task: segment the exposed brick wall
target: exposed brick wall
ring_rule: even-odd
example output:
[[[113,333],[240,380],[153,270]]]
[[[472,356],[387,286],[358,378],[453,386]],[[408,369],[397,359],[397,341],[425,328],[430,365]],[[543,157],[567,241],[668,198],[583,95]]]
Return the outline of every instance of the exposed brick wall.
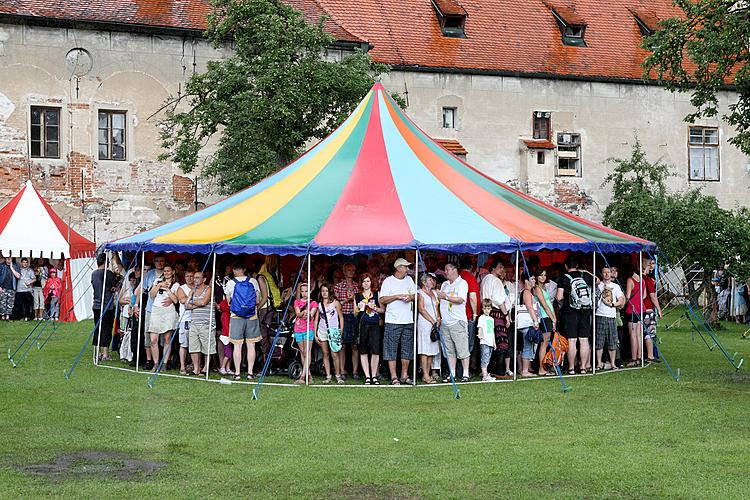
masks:
[[[81,201],[80,197],[83,183],[84,197],[87,201],[93,196],[92,191],[93,159],[89,156],[72,150],[68,156],[68,164],[67,173],[70,199],[74,206],[80,206]]]
[[[556,206],[577,214],[589,207],[593,202],[592,198],[586,192],[582,190],[578,184],[565,180],[558,179],[554,182],[553,203]]]
[[[173,200],[181,204],[189,204],[193,203],[195,199],[194,184],[192,179],[182,176],[174,174],[172,177],[172,196]]]

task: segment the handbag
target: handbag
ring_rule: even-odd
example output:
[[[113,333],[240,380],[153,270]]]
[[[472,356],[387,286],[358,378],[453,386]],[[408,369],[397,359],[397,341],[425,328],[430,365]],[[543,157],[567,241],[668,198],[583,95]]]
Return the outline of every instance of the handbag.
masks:
[[[516,322],[517,320],[517,327],[519,330],[531,327],[533,326],[533,321],[525,305],[518,306],[517,315]]]
[[[340,351],[342,347],[341,338],[341,330],[338,328],[330,328],[328,319],[326,311],[322,303],[320,303],[320,310],[325,322],[328,335],[328,340],[330,348],[332,352],[336,353]]]
[[[433,324],[430,333],[430,339],[432,342],[436,342],[440,340],[440,335],[439,328],[437,324]]]

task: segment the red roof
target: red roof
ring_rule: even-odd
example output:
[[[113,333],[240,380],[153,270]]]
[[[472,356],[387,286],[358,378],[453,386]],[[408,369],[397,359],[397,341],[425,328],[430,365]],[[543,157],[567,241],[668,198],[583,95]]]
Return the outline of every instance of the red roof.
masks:
[[[406,5],[402,0],[286,0],[292,5],[302,10],[310,21],[317,21],[322,13],[328,16],[325,27],[341,41],[366,41],[373,45],[372,56],[377,61],[395,65],[431,68],[451,68],[459,70],[634,79],[642,78],[641,64],[647,52],[639,47],[643,38],[632,12],[645,13],[643,21],[651,24],[656,20],[679,15],[680,11],[667,0],[543,0],[570,22],[586,23],[585,39],[587,47],[563,46],[560,30],[550,9],[542,0],[441,0],[439,5],[450,5],[466,10],[465,38],[443,37],[432,0],[413,0]],[[107,0],[96,2],[77,0],[5,0],[0,6],[0,13],[60,19],[96,21],[203,30],[210,8],[206,0]]]
[[[461,144],[458,140],[452,139],[432,139],[437,143],[451,153],[455,155],[466,155],[468,152]]]

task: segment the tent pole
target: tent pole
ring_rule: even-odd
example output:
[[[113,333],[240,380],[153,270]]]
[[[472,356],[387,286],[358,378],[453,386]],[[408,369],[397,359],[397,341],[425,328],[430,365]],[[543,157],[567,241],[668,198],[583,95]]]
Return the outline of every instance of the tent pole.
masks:
[[[138,311],[138,328],[137,337],[136,360],[136,372],[139,372],[140,351],[141,343],[141,337],[145,327],[144,322],[145,322],[146,314],[142,313],[145,311],[146,304],[142,303],[143,295],[143,290],[145,274],[145,250],[141,246],[141,275],[138,287],[140,287],[140,291],[137,299],[137,303],[140,304]]]
[[[417,303],[419,286],[419,260],[420,258],[419,249],[415,249],[415,288],[416,288],[414,296],[413,333],[413,348],[412,369],[413,375],[412,379],[414,388],[417,384],[417,335],[418,313],[418,301]],[[423,374],[423,378],[427,375]]]
[[[592,280],[593,284],[592,319],[592,343],[591,347],[592,357],[592,373],[596,374],[597,359],[596,358],[596,315],[597,303],[596,296],[597,292],[596,277],[596,252],[594,249],[593,254],[593,276]],[[613,364],[614,364],[614,360],[610,360]]]
[[[214,312],[215,308],[214,293],[214,286],[216,271],[216,254],[213,250],[213,258],[212,271],[210,285],[210,298],[209,307],[210,307],[209,316],[208,353],[206,359],[206,375],[205,380],[208,381],[210,372],[210,359],[212,354],[211,349],[212,340],[216,341],[214,330]],[[248,349],[255,348],[255,344],[247,344]],[[253,367],[248,367],[249,372],[253,372]]]
[[[520,251],[516,249],[515,272],[515,294],[513,307],[514,309],[514,328],[513,334],[514,338],[512,343],[513,347],[513,380],[516,381],[518,377],[517,370],[517,348],[516,344],[517,340],[517,331],[518,295],[519,269]]]
[[[98,333],[97,344],[95,354],[95,359],[94,364],[98,366],[99,362],[99,358],[101,337],[103,320],[103,317],[106,312],[103,309],[105,305],[105,295],[107,272],[109,265],[109,254],[105,249],[105,262],[103,278],[101,295],[100,300],[100,313]]]
[[[639,281],[640,291],[639,289],[640,309],[639,319],[640,327],[640,338],[639,338],[641,354],[641,367],[645,366],[644,355],[644,323],[643,318],[644,314],[643,307],[643,295],[645,291],[645,286],[643,274],[643,255],[642,250],[639,253],[639,271],[640,269]]]
[[[305,335],[304,339],[307,339],[308,332],[310,327],[310,318],[311,284],[311,254],[308,254],[307,271],[307,283],[308,293],[306,311],[307,319]],[[305,385],[309,385],[310,381],[310,357],[312,340],[306,340],[307,347],[306,346],[305,375]],[[352,376],[357,375],[353,373]]]

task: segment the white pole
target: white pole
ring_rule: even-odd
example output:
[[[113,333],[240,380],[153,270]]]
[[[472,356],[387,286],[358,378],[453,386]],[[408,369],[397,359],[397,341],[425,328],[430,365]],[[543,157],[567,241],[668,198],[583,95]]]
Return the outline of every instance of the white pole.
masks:
[[[311,254],[308,253],[307,282],[308,293],[306,310],[307,318],[306,330],[304,334],[304,338],[307,339],[308,334],[308,330],[310,327],[310,303],[311,299],[310,295],[311,285]],[[310,373],[309,375],[310,367],[310,358],[312,341],[306,341],[307,346],[306,349],[307,352],[305,365],[305,385],[309,385]],[[357,374],[353,374],[353,376]]]
[[[145,327],[144,323],[146,316],[145,311],[146,303],[143,303],[143,297],[145,273],[145,250],[141,249],[142,258],[141,261],[141,275],[138,287],[140,287],[140,291],[136,302],[141,304],[138,310],[138,325],[137,338],[136,361],[136,372],[139,372],[139,359],[142,333]]]
[[[512,345],[513,345],[513,378],[515,382],[518,378],[517,369],[517,354],[518,346],[516,346],[517,338],[517,331],[518,297],[519,267],[520,251],[516,249],[515,276],[515,294],[513,308],[514,306],[514,329],[513,333],[514,337]]]
[[[418,302],[417,302],[419,286],[419,250],[415,249],[415,290],[414,301],[413,328],[414,332],[413,341],[413,352],[412,367],[413,375],[412,379],[414,387],[416,387],[417,373],[417,333],[418,311]]]
[[[208,353],[206,361],[206,381],[209,381],[211,350],[211,343],[212,337],[216,337],[213,330],[215,304],[214,299],[214,284],[216,273],[216,253],[213,251],[213,259],[211,279],[209,286],[210,286],[210,300],[209,305],[210,309],[209,316]],[[252,371],[253,367],[248,367],[248,370]],[[247,344],[248,348],[251,348],[250,344]],[[255,348],[255,344],[252,344],[252,348]]]
[[[593,285],[592,318],[592,343],[591,347],[592,359],[592,373],[596,375],[596,367],[597,363],[596,354],[596,313],[597,305],[596,296],[597,292],[596,277],[596,249],[593,253],[593,276],[592,281]],[[610,360],[613,365],[615,360]]]
[[[105,303],[105,298],[106,280],[109,261],[109,255],[105,249],[105,265],[103,271],[104,272],[103,276],[102,289],[100,301],[100,310],[97,343],[95,355],[95,359],[94,364],[98,366],[99,362],[99,358],[101,338],[103,319],[105,312],[104,308],[106,304]]]
[[[639,266],[640,272],[639,281],[640,291],[639,289],[640,307],[640,336],[639,343],[640,341],[641,359],[641,367],[645,366],[644,355],[644,326],[643,295],[645,291],[645,286],[643,273],[642,258],[642,251],[639,251]]]

